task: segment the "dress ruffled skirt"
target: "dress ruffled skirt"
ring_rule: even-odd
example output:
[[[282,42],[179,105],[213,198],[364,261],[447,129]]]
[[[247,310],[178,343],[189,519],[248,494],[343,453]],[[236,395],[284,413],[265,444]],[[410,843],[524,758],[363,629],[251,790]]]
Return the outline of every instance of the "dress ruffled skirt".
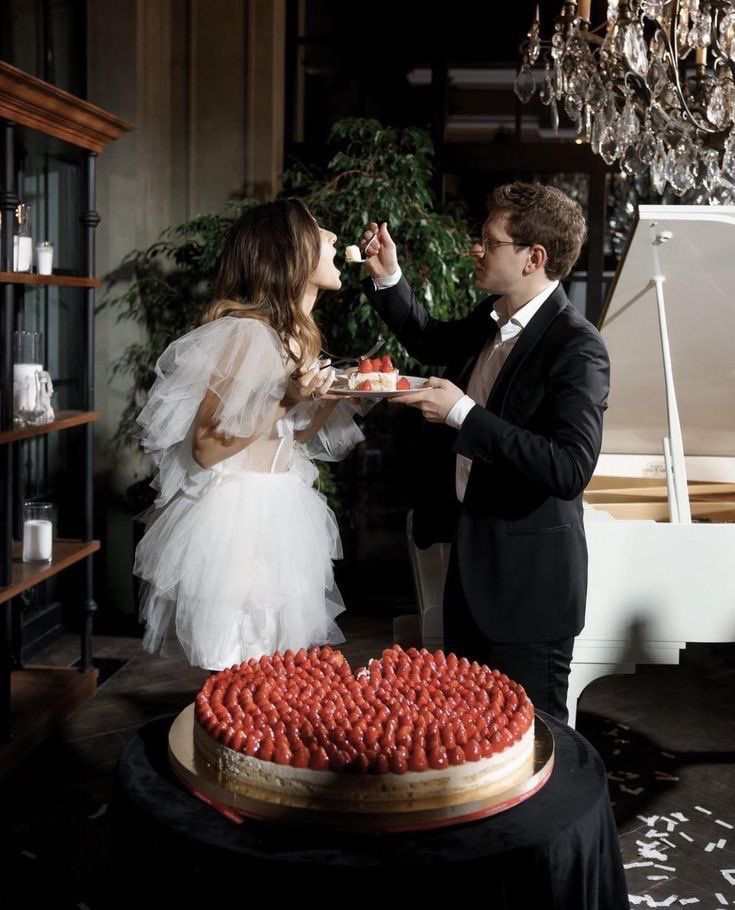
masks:
[[[317,472],[311,463],[302,461],[283,473],[246,472],[215,474],[200,496],[178,494],[151,522],[136,551],[134,573],[144,581],[141,612],[146,624],[144,648],[167,655],[184,652],[190,664],[217,671],[265,653],[345,641],[334,619],[345,607],[333,579],[332,560],[342,555],[336,520],[324,497],[311,486]]]

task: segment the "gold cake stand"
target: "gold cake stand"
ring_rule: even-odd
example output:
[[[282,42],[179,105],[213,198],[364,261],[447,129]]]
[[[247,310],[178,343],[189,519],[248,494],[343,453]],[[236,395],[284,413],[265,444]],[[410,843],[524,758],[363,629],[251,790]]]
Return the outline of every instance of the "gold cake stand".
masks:
[[[424,802],[413,800],[389,811],[339,811],[325,809],[323,804],[281,796],[274,798],[274,794],[252,788],[248,796],[229,791],[219,783],[217,771],[196,752],[194,744],[195,707],[193,702],[177,716],[169,732],[169,757],[173,771],[182,784],[197,797],[237,824],[246,818],[292,824],[317,825],[354,831],[408,831],[439,828],[485,818],[504,811],[528,799],[541,789],[551,776],[554,763],[554,741],[549,727],[536,715],[533,765],[523,772],[522,778],[501,792],[478,791],[463,794],[461,803],[443,803],[435,799]]]

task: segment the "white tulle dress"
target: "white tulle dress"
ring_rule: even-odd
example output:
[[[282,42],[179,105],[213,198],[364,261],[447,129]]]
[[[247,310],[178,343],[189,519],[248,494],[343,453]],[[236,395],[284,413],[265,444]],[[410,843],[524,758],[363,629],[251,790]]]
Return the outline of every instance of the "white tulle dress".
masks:
[[[155,461],[157,499],[135,556],[134,573],[143,580],[141,614],[146,624],[144,648],[167,655],[184,653],[191,664],[216,671],[265,653],[345,641],[334,618],[345,609],[333,577],[332,560],[342,555],[336,520],[324,497],[313,488],[318,473],[311,459],[340,460],[364,437],[354,421],[352,405],[340,401],[316,437],[306,446],[295,441],[293,433],[311,423],[320,405],[316,402],[299,403],[278,420],[276,412],[293,365],[286,357],[283,344],[274,329],[255,319],[225,316],[196,329],[170,345],[156,364],[157,378],[138,421],[143,428],[142,445]],[[209,469],[202,469],[192,458],[193,420],[208,390],[220,398],[214,419],[221,433],[234,437],[256,437],[246,448]]]

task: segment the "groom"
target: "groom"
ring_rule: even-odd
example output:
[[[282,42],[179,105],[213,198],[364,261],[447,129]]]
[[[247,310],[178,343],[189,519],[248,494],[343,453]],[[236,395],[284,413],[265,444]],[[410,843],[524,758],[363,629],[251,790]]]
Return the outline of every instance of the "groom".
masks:
[[[582,515],[582,494],[598,459],[609,384],[609,360],[600,334],[569,302],[559,281],[569,276],[587,233],[581,206],[556,188],[516,182],[496,189],[490,197],[481,242],[472,246],[476,285],[490,294],[465,318],[441,323],[427,314],[400,271],[395,245],[385,225],[368,225],[364,293],[412,357],[425,364],[445,366],[443,378],[430,377],[425,389],[398,397],[394,402],[419,408],[428,422],[425,443],[417,458],[420,486],[414,517],[414,539],[421,548],[439,540],[453,541],[444,597],[444,649],[497,668],[523,684],[537,708],[567,721],[566,695],[574,638],[583,628],[587,579],[587,554]]]

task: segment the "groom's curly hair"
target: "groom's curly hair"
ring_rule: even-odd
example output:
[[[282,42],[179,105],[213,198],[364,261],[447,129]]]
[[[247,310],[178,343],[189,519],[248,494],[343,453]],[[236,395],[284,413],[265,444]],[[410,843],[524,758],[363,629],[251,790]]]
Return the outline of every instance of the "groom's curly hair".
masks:
[[[522,246],[538,244],[546,249],[548,257],[545,267],[546,276],[551,279],[563,279],[568,276],[578,258],[587,233],[586,223],[583,211],[579,203],[555,187],[517,181],[499,187],[492,191],[487,200],[488,216],[505,215],[508,235]]]

